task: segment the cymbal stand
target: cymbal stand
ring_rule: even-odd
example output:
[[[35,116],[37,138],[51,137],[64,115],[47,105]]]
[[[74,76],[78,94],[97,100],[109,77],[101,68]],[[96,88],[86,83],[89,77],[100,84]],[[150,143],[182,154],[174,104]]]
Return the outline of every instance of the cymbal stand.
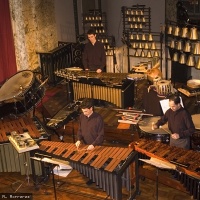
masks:
[[[14,118],[17,118],[17,113],[18,115],[17,108],[17,103],[18,102],[14,101],[14,110],[15,114],[12,114],[16,117]],[[15,96],[14,97],[15,99]]]

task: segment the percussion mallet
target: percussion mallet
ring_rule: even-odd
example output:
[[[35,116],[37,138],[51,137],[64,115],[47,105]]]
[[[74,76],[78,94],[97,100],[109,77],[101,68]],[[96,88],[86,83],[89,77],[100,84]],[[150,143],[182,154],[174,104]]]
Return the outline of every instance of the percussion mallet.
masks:
[[[161,126],[158,127],[163,130],[169,134],[171,134],[171,132]]]

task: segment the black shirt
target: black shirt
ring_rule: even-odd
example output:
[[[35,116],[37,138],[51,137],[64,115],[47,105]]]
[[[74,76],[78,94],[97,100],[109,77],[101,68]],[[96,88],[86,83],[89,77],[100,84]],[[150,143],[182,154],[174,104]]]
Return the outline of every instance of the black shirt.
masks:
[[[96,41],[94,45],[90,42],[86,44],[84,49],[83,56],[83,63],[84,69],[88,69],[92,71],[97,71],[95,70],[100,69],[104,70],[104,68],[106,65],[106,56],[104,48],[104,46],[101,42],[97,41]]]
[[[93,145],[102,145],[104,137],[104,122],[102,116],[95,112],[93,112],[90,117],[85,116],[83,113],[80,116],[79,126],[77,134],[78,138],[78,140],[80,140],[84,142],[84,144]]]
[[[195,127],[191,116],[187,110],[182,107],[176,111],[171,110],[173,109],[168,109],[166,112],[156,124],[158,127],[168,122],[168,127],[172,134],[174,133],[178,133],[180,138],[181,139],[174,139],[170,138],[170,145],[179,147],[189,149],[190,141],[190,137],[195,131]]]

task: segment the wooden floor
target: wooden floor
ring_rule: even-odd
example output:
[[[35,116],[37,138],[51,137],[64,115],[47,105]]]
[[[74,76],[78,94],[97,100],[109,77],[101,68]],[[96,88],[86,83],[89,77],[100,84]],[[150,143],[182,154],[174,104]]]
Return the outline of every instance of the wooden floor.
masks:
[[[94,183],[88,186],[85,181],[89,180],[81,174],[77,170],[73,170],[67,177],[62,177],[55,175],[55,188],[52,180],[53,176],[51,174],[47,182],[39,184],[34,183],[31,174],[30,176],[20,175],[20,173],[0,173],[0,193],[33,193],[33,200],[51,200],[55,199],[60,200],[70,200],[81,199],[85,200],[98,199],[110,199],[110,197],[106,195],[106,193],[97,187]],[[187,193],[182,192],[158,183],[158,197],[157,194],[156,182],[148,179],[140,178],[139,181],[139,192],[135,198],[135,199],[140,200],[153,200],[157,199],[162,200],[181,200],[179,199],[188,200],[193,198]],[[126,146],[127,144],[117,142],[108,140],[105,144],[111,146],[115,145]],[[73,142],[72,134],[66,134],[64,137],[64,142]],[[131,193],[123,189],[123,196],[122,200],[129,199]],[[59,138],[53,133],[52,138],[53,141],[59,141]],[[36,114],[41,118],[41,109],[36,110]],[[156,173],[156,169],[152,168],[152,173]],[[0,197],[1,200],[1,194]]]

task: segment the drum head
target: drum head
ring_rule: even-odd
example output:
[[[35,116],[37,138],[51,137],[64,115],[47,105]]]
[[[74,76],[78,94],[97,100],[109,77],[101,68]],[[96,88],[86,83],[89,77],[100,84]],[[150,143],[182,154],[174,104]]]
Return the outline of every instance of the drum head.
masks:
[[[8,100],[17,98],[18,96],[22,96],[30,87],[32,84],[34,80],[34,76],[33,72],[28,70],[24,70],[19,72],[13,76],[4,83],[0,89],[0,102]]]
[[[157,128],[159,129],[152,130],[152,122],[156,123],[160,118],[161,117],[149,117],[145,118],[141,121],[139,123],[139,128],[144,132],[152,134],[170,134],[167,132],[170,132],[168,128],[168,125],[166,124],[161,127],[163,128]]]
[[[134,80],[140,80],[144,78],[144,75],[142,74],[132,73],[134,74],[129,74],[127,75],[127,79]]]

